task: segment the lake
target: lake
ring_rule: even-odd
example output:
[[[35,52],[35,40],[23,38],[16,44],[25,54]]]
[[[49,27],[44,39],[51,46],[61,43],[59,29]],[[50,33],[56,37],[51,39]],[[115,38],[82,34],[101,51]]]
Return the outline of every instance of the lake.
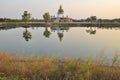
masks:
[[[120,52],[120,28],[114,27],[116,28],[108,28],[90,27],[46,27],[48,28],[42,27],[31,27],[29,28],[20,27],[16,28],[8,29],[5,30],[1,29],[0,32],[0,51],[2,52],[6,51],[8,52],[22,54],[27,55],[31,54],[42,55],[52,56],[69,57],[73,58],[84,57],[96,57],[104,55],[110,57],[114,56],[117,52],[118,55]]]

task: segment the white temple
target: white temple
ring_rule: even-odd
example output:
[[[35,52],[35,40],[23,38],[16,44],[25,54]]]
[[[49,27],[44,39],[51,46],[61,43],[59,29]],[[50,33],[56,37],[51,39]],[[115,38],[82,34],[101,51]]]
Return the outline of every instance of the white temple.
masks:
[[[51,16],[51,22],[72,22],[72,18],[67,17],[69,16],[64,17],[64,9],[63,11],[61,4],[59,9],[58,10],[56,18],[55,16]]]
[[[60,9],[59,9],[57,14],[57,18],[64,18],[64,10],[63,10],[61,5],[60,4]]]

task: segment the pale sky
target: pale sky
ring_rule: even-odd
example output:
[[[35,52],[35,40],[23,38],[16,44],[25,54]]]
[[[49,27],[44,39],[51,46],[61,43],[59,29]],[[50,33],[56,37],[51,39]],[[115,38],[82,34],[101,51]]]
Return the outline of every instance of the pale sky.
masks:
[[[46,12],[48,12],[52,15],[56,15],[59,7],[61,3],[61,6],[62,4],[64,10],[64,14],[65,16],[69,16],[69,17],[77,19],[82,19],[80,18],[84,19],[90,16],[94,16],[93,15],[98,17],[99,18],[108,18],[106,19],[120,18],[120,0],[0,0],[0,17],[15,18],[19,18],[20,20],[21,16],[25,10],[31,13],[32,15],[32,17],[36,18],[41,19],[43,14]]]

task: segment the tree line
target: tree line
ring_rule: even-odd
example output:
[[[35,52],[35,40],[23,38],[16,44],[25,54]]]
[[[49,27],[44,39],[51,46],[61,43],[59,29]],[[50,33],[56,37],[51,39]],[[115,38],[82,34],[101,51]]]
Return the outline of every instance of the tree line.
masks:
[[[18,19],[4,18],[0,18],[0,22],[21,22],[25,21],[26,23],[26,21],[35,22],[45,22],[47,21],[45,20],[50,21],[50,17],[51,19],[49,12],[44,13],[43,15],[43,19],[36,19],[33,17],[31,17],[31,15],[28,11],[24,11],[22,17],[22,19]],[[95,22],[117,22],[115,23],[120,22],[120,18],[111,19],[107,19],[97,18],[97,16],[91,16],[85,19],[72,19],[73,22],[92,22],[90,21]]]

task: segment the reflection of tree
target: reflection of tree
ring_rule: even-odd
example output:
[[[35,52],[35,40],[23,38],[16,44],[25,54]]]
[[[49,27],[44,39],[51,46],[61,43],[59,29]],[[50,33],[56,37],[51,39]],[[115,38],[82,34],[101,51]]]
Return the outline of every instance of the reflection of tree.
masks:
[[[94,30],[91,26],[89,30],[86,30],[87,33],[92,34],[96,34],[96,30]]]
[[[23,37],[26,41],[30,41],[28,40],[32,39],[32,35],[31,34],[27,29],[26,27],[26,29],[23,33]]]
[[[49,38],[51,33],[48,29],[48,27],[46,27],[44,32],[43,35],[47,38]]]

